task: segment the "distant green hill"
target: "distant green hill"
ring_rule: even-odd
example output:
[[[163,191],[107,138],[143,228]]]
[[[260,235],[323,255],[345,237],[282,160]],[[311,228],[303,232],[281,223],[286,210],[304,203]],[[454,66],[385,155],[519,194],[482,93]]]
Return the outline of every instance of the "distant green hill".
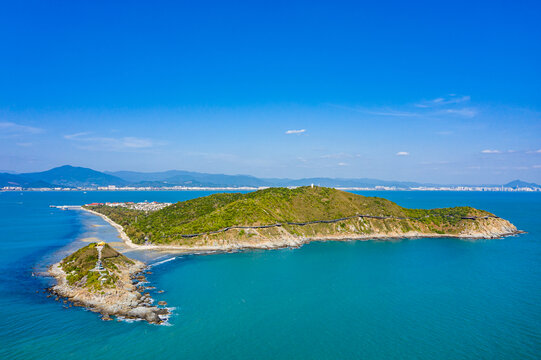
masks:
[[[222,193],[177,203],[158,211],[147,213],[118,207],[94,206],[90,208],[107,216],[124,227],[126,233],[135,243],[143,243],[145,239],[153,243],[163,244],[167,243],[194,244],[189,235],[199,234],[196,238],[208,237],[221,239],[235,233],[242,236],[250,232],[262,238],[280,236],[274,229],[233,229],[226,231],[220,231],[234,226],[256,227],[277,224],[290,235],[318,237],[318,232],[327,236],[350,233],[367,234],[374,232],[400,235],[409,231],[439,234],[458,234],[477,220],[464,219],[468,217],[494,217],[488,212],[468,207],[459,207],[427,210],[419,209],[406,209],[386,199],[358,195],[330,188],[316,187],[302,187],[294,189],[280,188],[271,188],[246,194],[234,193]],[[374,218],[360,218],[356,215],[366,215]],[[219,231],[221,235],[208,233]],[[305,224],[319,220],[319,223]]]
[[[57,186],[76,187],[90,187],[114,185],[119,186],[127,185],[128,182],[120,178],[97,171],[87,168],[65,165],[41,172],[21,174],[24,178],[31,179],[35,181],[43,181]]]
[[[520,188],[528,187],[533,188],[541,188],[541,185],[534,183],[525,182],[517,179],[517,180],[512,181],[502,186],[505,186],[503,187]]]
[[[48,187],[46,188],[55,187],[51,184],[40,180],[32,179],[28,178],[24,176],[16,174],[4,173],[0,173],[0,187],[20,187],[27,188],[31,187],[33,188]]]
[[[172,170],[163,172],[145,173],[128,171],[106,172],[106,173],[123,179],[132,183],[136,186],[151,186],[155,187],[172,186],[196,186],[219,187],[232,186],[230,187],[247,186],[255,187],[266,186],[272,186],[273,184],[262,179],[247,175],[235,175],[213,174],[202,173],[177,170]]]

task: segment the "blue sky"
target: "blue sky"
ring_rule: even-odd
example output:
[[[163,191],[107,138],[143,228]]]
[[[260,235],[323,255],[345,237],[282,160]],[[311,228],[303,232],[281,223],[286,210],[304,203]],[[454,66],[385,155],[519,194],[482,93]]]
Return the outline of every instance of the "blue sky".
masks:
[[[517,178],[541,183],[541,26],[538,19],[541,7],[538,1],[370,2],[153,2],[63,2],[24,1],[0,4],[0,170],[20,172],[42,170],[67,163],[102,170],[156,171],[174,169],[274,177],[362,177],[447,183],[501,183]]]

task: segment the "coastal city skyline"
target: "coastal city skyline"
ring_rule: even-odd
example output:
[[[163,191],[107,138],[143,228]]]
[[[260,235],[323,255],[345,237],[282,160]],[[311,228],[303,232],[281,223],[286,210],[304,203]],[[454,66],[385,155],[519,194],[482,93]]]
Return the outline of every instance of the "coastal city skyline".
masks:
[[[444,11],[437,5],[393,2],[387,6],[373,4],[277,3],[272,6],[232,4],[171,4],[162,8],[134,2],[128,10],[118,4],[64,4],[59,9],[37,2],[26,12],[19,3],[4,4],[0,18],[5,54],[0,61],[0,172],[36,172],[67,164],[105,171],[163,171],[173,169],[211,173],[247,174],[259,177],[316,177],[369,178],[436,183],[501,184],[517,179],[541,184],[541,54],[537,21],[538,4],[472,3],[458,1]]]
[[[338,189],[359,191],[382,190],[444,191],[473,191],[522,192],[541,191],[541,185],[524,181],[517,179],[504,184],[443,184],[393,181],[367,178],[331,178],[321,177],[294,179],[286,178],[260,178],[248,175],[232,175],[191,172],[179,170],[172,170],[161,172],[137,172],[133,171],[101,172],[88,168],[66,165],[40,172],[16,174],[12,173],[0,173],[0,191],[126,191],[192,190],[201,191],[212,190],[239,191],[249,191],[260,190],[275,187],[286,187],[290,189],[306,186],[315,186],[332,187]]]

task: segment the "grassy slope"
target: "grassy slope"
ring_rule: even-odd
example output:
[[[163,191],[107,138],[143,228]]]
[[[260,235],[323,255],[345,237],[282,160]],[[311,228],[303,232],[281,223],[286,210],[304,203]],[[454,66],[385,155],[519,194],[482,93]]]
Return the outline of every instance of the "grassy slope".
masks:
[[[109,270],[104,282],[99,281],[100,273],[91,271],[95,266],[98,255],[95,242],[88,245],[78,250],[61,261],[61,267],[66,272],[68,282],[71,286],[75,284],[95,290],[100,290],[103,286],[112,287],[118,278],[115,274],[119,266],[132,265],[133,261],[118,252],[106,244],[102,250],[102,264],[105,269]]]
[[[419,218],[419,222],[432,226],[449,229],[459,222],[462,216],[484,216],[490,213],[469,207],[460,207],[428,210],[403,208],[388,200],[375,197],[367,197],[324,187],[301,187],[296,189],[272,188],[245,194],[216,194],[179,203],[149,214],[121,208],[97,207],[91,208],[108,216],[114,221],[124,226],[126,232],[134,242],[142,242],[146,236],[154,243],[167,243],[169,238],[178,238],[178,234],[191,234],[212,231],[235,225],[263,225],[287,222],[303,222],[317,220],[330,220],[360,214],[378,216],[412,217]]]

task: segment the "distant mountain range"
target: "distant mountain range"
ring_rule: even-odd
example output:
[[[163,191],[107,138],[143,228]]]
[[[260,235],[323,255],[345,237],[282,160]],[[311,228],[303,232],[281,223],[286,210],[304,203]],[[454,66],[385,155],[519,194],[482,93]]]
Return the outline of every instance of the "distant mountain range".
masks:
[[[43,187],[52,187],[52,185],[46,182],[42,181],[36,181],[32,179],[26,177],[22,175],[13,174],[9,173],[0,173],[0,187],[13,186],[18,186],[26,188]]]
[[[36,187],[92,187],[114,185],[123,186],[131,183],[120,178],[87,168],[68,166],[70,165],[66,165],[41,172],[17,174],[4,173],[0,173],[0,187],[9,186]]]
[[[422,186],[435,187],[442,185],[412,182],[388,181],[366,178],[353,179],[349,178],[310,178],[298,179],[276,178],[259,178],[247,175],[236,175],[212,174],[175,170],[148,173],[127,171],[107,172],[101,172],[87,168],[65,165],[41,172],[17,174],[9,173],[0,173],[0,187],[13,186],[19,186],[24,188],[47,187],[65,187],[69,188],[86,187],[96,187],[113,185],[118,186],[153,187],[181,186],[194,187],[264,187],[287,186],[302,186],[312,184],[329,187],[366,187],[370,188],[378,186],[396,187],[405,189]],[[487,186],[502,186],[514,188],[524,187],[541,188],[541,185],[515,180],[503,185],[483,185]]]
[[[504,185],[504,187],[518,188],[522,188],[527,187],[537,188],[541,187],[539,184],[526,182],[519,180],[514,180]]]
[[[126,171],[112,172],[105,172],[109,175],[114,176],[139,186],[153,186],[157,187],[170,186],[193,186],[218,187],[241,186],[259,187],[262,186],[273,186],[264,179],[260,179],[252,176],[244,175],[234,175],[212,174],[175,170],[170,171],[147,173]]]
[[[247,186],[251,187],[276,186],[300,186],[313,184],[330,187],[358,187],[389,186],[412,187],[424,185],[413,182],[381,181],[383,180],[360,178],[362,179],[320,178],[288,179],[286,178],[259,178],[247,175],[235,175],[213,174],[174,170],[162,172],[146,173],[125,171],[113,172],[105,172],[107,174],[123,179],[139,186],[154,186],[158,187],[169,186],[194,186],[217,187],[228,187]]]

